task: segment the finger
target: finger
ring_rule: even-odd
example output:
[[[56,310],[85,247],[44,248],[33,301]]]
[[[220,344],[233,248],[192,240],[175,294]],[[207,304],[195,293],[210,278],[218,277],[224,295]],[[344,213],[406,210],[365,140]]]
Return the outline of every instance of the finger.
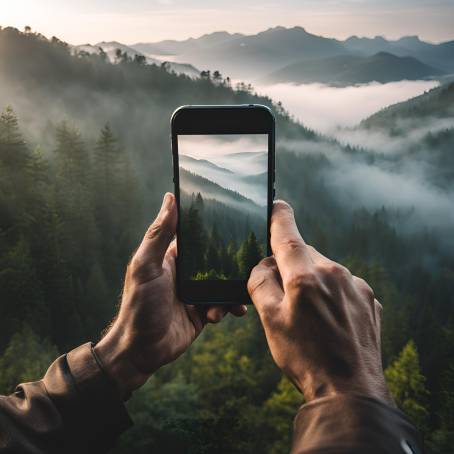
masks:
[[[279,281],[279,276],[276,263],[274,257],[269,257],[262,260],[258,265],[253,268],[248,281],[248,292],[261,318],[274,312],[278,307],[283,298],[284,294],[283,290]]]
[[[176,240],[174,239],[171,243],[166,252],[163,263],[163,267],[169,269],[174,283],[175,281],[176,283],[176,259],[177,253]]]
[[[379,329],[378,331],[380,332],[381,320],[381,319],[383,308],[382,304],[376,299],[374,299],[374,318],[375,322]]]
[[[197,337],[207,323],[219,323],[225,316],[229,312],[238,317],[247,314],[247,307],[244,305],[208,306],[209,307],[198,305],[197,306],[191,305],[185,305],[186,310],[195,328],[196,335]]]
[[[247,312],[247,306],[243,304],[239,304],[241,305],[234,305],[228,306],[228,311],[233,315],[236,317],[240,317],[245,315]]]
[[[188,316],[192,323],[195,329],[195,338],[200,334],[207,322],[205,310],[200,306],[196,306],[192,305],[184,304],[184,307]]]
[[[133,259],[139,266],[146,268],[151,272],[160,272],[163,260],[170,243],[175,235],[177,219],[177,213],[174,195],[170,193],[166,193],[159,213],[155,220],[148,229]]]
[[[168,248],[166,252],[166,257],[168,257],[172,259],[175,259],[177,255],[177,246],[176,239],[173,239]]]
[[[211,306],[206,309],[206,319],[208,323],[218,323],[224,318],[227,313],[228,309],[228,307],[224,306]]]
[[[229,312],[236,317],[244,316],[247,312],[247,306],[242,304],[238,305],[234,305],[216,306],[208,307],[206,315],[207,321],[210,323],[217,323],[221,321]]]
[[[313,262],[308,250],[307,246],[299,232],[295,221],[292,208],[285,201],[276,201],[273,207],[270,232],[271,234],[271,247],[276,260],[277,266],[285,286],[286,282],[290,281],[295,272],[304,273],[305,269],[310,268]]]

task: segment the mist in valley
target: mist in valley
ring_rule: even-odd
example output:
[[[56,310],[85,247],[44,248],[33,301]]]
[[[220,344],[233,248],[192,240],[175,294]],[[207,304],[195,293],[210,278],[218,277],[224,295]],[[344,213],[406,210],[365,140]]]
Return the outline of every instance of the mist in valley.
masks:
[[[442,380],[447,369],[454,366],[453,320],[454,244],[454,115],[452,111],[454,86],[426,80],[339,87],[317,84],[295,85],[283,84],[249,87],[207,78],[192,79],[161,68],[126,59],[114,65],[97,55],[72,55],[66,45],[15,31],[0,30],[0,109],[5,109],[0,124],[13,130],[12,139],[0,134],[0,152],[27,160],[0,160],[0,260],[9,274],[0,283],[0,289],[8,306],[8,316],[0,320],[0,352],[24,323],[34,327],[38,346],[44,338],[60,353],[98,335],[114,314],[125,266],[160,205],[163,193],[172,189],[172,157],[169,138],[171,113],[182,104],[267,104],[276,114],[276,196],[290,202],[304,238],[327,256],[341,262],[370,283],[384,307],[383,362],[389,368],[410,339],[415,341],[431,398],[419,402],[425,411],[423,429],[435,434],[444,429],[450,410],[440,396],[452,389]],[[281,388],[281,378],[271,365],[259,323],[252,310],[245,323],[231,320],[214,336],[201,337],[188,359],[174,365],[177,379],[169,381],[168,370],[156,376],[131,404],[139,423],[117,452],[124,452],[144,438],[144,447],[167,453],[178,436],[197,452],[220,450],[219,442],[228,453],[264,452],[271,445],[288,447],[284,435],[275,431],[274,416],[290,434],[292,416],[277,411],[271,419],[269,402],[287,395],[287,387]],[[206,265],[207,254],[222,264],[217,277],[247,276],[251,263],[264,253],[263,194],[266,144],[242,138],[233,145],[227,139],[201,142],[195,138],[181,161],[186,185],[185,201],[203,210],[203,216],[192,217],[196,239],[192,253]],[[236,397],[229,394],[233,376],[244,388],[245,407],[232,414]],[[222,434],[207,447],[194,427]],[[184,404],[177,415],[169,414],[169,401]],[[227,357],[234,375],[216,369]],[[243,417],[251,433],[233,432]],[[257,238],[235,244],[237,237],[243,240],[252,228]],[[253,440],[254,449],[244,448],[237,440]],[[22,282],[30,282],[31,292],[23,297]],[[206,191],[206,201],[196,197],[202,186]],[[222,238],[221,254],[211,254]],[[210,269],[204,268],[199,278],[209,278]],[[416,101],[406,100],[434,89]],[[255,215],[241,223],[245,211]],[[181,420],[189,431],[181,435]],[[398,101],[403,106],[386,109]],[[21,154],[8,153],[19,148]],[[165,426],[154,423],[165,420]]]
[[[376,82],[354,86],[338,87],[316,83],[310,84],[295,84],[285,83],[255,86],[258,92],[269,96],[276,101],[281,101],[285,107],[295,118],[306,126],[324,134],[332,134],[340,127],[351,127],[356,125],[362,120],[383,108],[396,103],[407,100],[439,85],[438,81],[400,81],[381,84]]]
[[[424,140],[454,129],[454,108],[444,117],[431,116],[396,119],[392,124],[393,130],[376,127],[366,128],[360,123],[373,114],[391,105],[425,93],[439,84],[433,81],[403,81],[384,84],[374,83],[360,86],[336,87],[318,84],[298,85],[280,84],[263,87],[263,90],[282,101],[292,115],[307,126],[323,133],[326,140],[311,140],[295,141],[278,136],[277,153],[289,151],[298,156],[323,157],[329,163],[320,174],[324,192],[328,191],[350,214],[361,207],[373,211],[386,208],[395,213],[393,225],[404,233],[432,231],[445,246],[454,247],[454,238],[451,233],[454,229],[454,180],[451,175],[444,181],[435,170],[434,157],[436,152],[430,142]],[[277,180],[278,197],[280,187],[286,183]],[[346,152],[346,146],[355,149],[355,153]]]
[[[267,135],[252,135],[212,136],[178,136],[179,156],[179,165],[186,170],[199,175],[227,189],[238,193],[254,202],[262,207],[266,205],[267,194],[268,140]]]

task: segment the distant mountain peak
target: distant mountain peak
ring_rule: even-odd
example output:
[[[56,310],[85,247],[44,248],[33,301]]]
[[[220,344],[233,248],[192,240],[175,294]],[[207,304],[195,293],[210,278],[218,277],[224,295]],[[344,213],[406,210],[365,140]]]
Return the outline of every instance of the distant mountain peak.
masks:
[[[401,43],[404,42],[421,43],[419,36],[415,35],[411,35],[413,36],[404,36],[397,40]]]
[[[101,41],[103,42],[96,43],[95,46],[101,47],[106,46],[120,46],[125,47],[127,46],[117,41]]]
[[[200,40],[212,40],[225,39],[232,38],[237,36],[241,36],[243,34],[237,33],[231,33],[224,30],[220,30],[222,31],[217,31],[209,33],[204,34],[197,38],[190,38],[195,41]]]
[[[378,57],[380,58],[393,59],[398,59],[400,58],[393,54],[392,54],[389,52],[383,51],[379,51],[381,52],[378,52],[370,58]]]
[[[275,33],[296,33],[309,35],[311,34],[306,31],[306,29],[300,26],[296,26],[288,28],[283,26],[278,26],[274,27],[271,27],[267,29],[262,32],[259,32],[258,35],[262,34]]]

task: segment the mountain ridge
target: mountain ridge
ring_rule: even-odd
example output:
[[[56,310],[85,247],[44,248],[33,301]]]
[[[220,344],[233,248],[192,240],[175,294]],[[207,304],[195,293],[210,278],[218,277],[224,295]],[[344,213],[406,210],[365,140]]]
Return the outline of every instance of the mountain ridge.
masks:
[[[287,66],[267,76],[263,80],[268,83],[312,83],[316,82],[344,86],[374,82],[385,83],[402,80],[419,80],[444,75],[444,71],[425,64],[412,57],[399,57],[387,52],[382,51],[370,57],[355,56],[351,55],[345,56],[339,56],[295,63]]]
[[[454,123],[454,82],[453,82],[431,89],[423,94],[405,101],[391,105],[375,113],[362,121],[359,126],[367,129],[371,128],[392,129],[397,119],[411,119],[419,122],[426,121],[430,118],[452,118]]]
[[[236,209],[242,209],[247,211],[256,215],[263,215],[263,208],[252,200],[246,197],[238,192],[224,187],[214,182],[209,179],[195,173],[189,171],[183,168],[180,168],[180,184],[181,190],[189,194],[198,192],[202,193],[204,198],[209,199],[214,199]]]
[[[219,171],[230,174],[234,173],[230,170],[226,168],[217,165],[210,161],[206,159],[199,159],[183,154],[179,154],[179,161],[180,165],[185,162],[190,163],[203,164],[216,170]]]
[[[243,77],[256,80],[259,73],[264,74],[271,73],[291,64],[304,60],[343,55],[371,56],[379,52],[388,52],[400,57],[413,57],[425,64],[439,69],[445,72],[454,72],[454,40],[434,44],[423,41],[417,36],[404,36],[396,40],[389,40],[380,35],[373,38],[352,36],[344,40],[325,37],[310,33],[304,28],[299,26],[288,28],[277,26],[252,35],[234,34],[223,31],[214,32],[200,37],[181,41],[172,41],[178,44],[179,54],[175,54],[178,60],[182,58],[200,67],[219,70],[232,77]],[[155,50],[165,46],[166,40],[147,44],[154,46]],[[222,39],[214,39],[210,42],[209,36],[222,36]]]
[[[75,45],[71,46],[73,54],[84,53],[100,55],[103,51],[111,63],[117,63],[117,50],[119,50],[130,58],[142,57],[147,64],[153,64],[158,66],[162,65],[164,61],[144,54],[136,49],[116,41],[101,41],[94,45],[90,44]],[[178,74],[183,74],[194,78],[199,77],[200,71],[191,64],[182,62],[171,62],[165,61],[165,63],[168,69]]]

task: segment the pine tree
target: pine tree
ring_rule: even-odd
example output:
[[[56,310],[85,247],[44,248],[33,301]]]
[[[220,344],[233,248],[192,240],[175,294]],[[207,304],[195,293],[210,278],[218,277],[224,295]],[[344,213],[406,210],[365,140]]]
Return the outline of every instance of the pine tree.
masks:
[[[33,198],[34,192],[33,181],[29,172],[29,168],[32,160],[31,154],[19,129],[19,125],[17,117],[10,105],[0,116],[0,203],[2,207],[2,215],[0,221],[0,227],[5,231],[11,231],[10,241],[17,241],[18,235],[27,227],[29,211],[33,205]]]
[[[28,324],[24,323],[21,328],[12,336],[6,349],[0,357],[0,394],[8,394],[13,392],[16,385],[25,382],[34,381],[42,377],[42,376],[53,360],[57,358],[58,352],[56,348],[46,339],[42,340],[33,331]]]
[[[304,397],[284,375],[279,382],[276,390],[264,404],[265,418],[266,424],[270,426],[270,431],[274,432],[274,442],[270,447],[269,454],[284,454],[288,453],[289,448],[291,441],[293,425],[293,421],[298,409],[304,402]]]
[[[91,175],[91,161],[80,132],[63,121],[56,131],[55,165],[56,169],[55,188],[56,210],[61,226],[58,244],[59,255],[63,258],[67,272],[67,282],[70,297],[65,303],[65,308],[54,308],[60,314],[61,326],[57,327],[60,334],[63,330],[67,330],[70,338],[75,331],[81,336],[91,336],[84,321],[85,318],[99,319],[99,308],[87,306],[87,283],[90,273],[99,253],[99,234],[95,220],[94,198]]]
[[[225,271],[226,275],[230,278],[237,278],[239,273],[238,269],[237,254],[237,246],[234,241],[230,241],[227,247],[224,266]]]
[[[114,279],[118,279],[119,265],[119,237],[121,234],[121,229],[127,226],[118,222],[120,217],[122,218],[123,201],[125,195],[121,186],[122,180],[121,168],[122,160],[122,155],[110,126],[107,123],[102,129],[96,144],[94,155],[94,164],[93,181],[95,204],[95,216],[98,230],[100,233],[100,245],[103,265],[111,279],[113,284]]]
[[[427,401],[429,394],[425,384],[426,379],[422,373],[420,367],[418,353],[414,342],[411,339],[404,347],[399,356],[385,371],[386,380],[390,391],[398,406],[412,419],[419,429],[423,431],[427,429],[427,420],[428,416]]]
[[[6,341],[24,320],[37,324],[39,330],[48,331],[50,322],[48,310],[43,294],[42,284],[37,275],[36,269],[27,240],[21,237],[17,243],[9,246],[9,250],[3,251],[0,257],[0,284],[2,303],[0,307],[0,349],[4,346]]]
[[[100,186],[104,188],[104,192],[107,190],[114,184],[120,159],[120,151],[118,147],[117,139],[115,137],[109,124],[107,122],[100,132],[100,135],[97,141],[95,151],[95,162],[97,173],[97,179]]]
[[[225,270],[222,267],[223,262],[223,258],[226,252],[225,250],[225,246],[219,234],[217,229],[216,224],[214,224],[212,230],[209,240],[205,259],[206,269],[208,271],[213,270],[217,273],[221,273]]]
[[[253,231],[250,231],[246,239],[241,246],[238,252],[237,257],[239,271],[240,277],[244,279],[248,277],[250,272],[255,265],[260,261],[263,256],[260,246]]]
[[[57,128],[56,135],[57,146],[55,150],[56,160],[57,174],[64,184],[70,186],[66,189],[71,189],[76,192],[83,188],[87,189],[88,178],[90,166],[89,156],[86,148],[83,142],[80,131],[73,127],[70,127],[67,122],[62,122]]]
[[[204,202],[202,196],[200,192],[198,192],[195,199],[195,207],[198,211],[201,216],[203,216],[204,204]]]
[[[30,158],[30,153],[19,129],[18,119],[14,111],[11,106],[8,106],[0,116],[0,160],[1,164],[9,169],[9,171],[16,172],[20,170],[24,170],[28,163]]]
[[[439,414],[441,424],[439,428],[431,434],[429,443],[430,452],[436,454],[450,453],[454,444],[454,363],[451,363],[442,375],[441,386],[441,398],[442,396],[441,410]]]
[[[194,203],[191,203],[188,209],[183,209],[181,214],[182,218],[181,225],[182,227],[181,242],[183,253],[182,252],[183,262],[183,268],[187,278],[189,279],[197,273],[205,270],[205,259],[206,239],[207,237],[200,214]]]
[[[454,435],[454,361],[452,361],[443,375],[442,380],[442,392],[443,402],[441,414],[443,426],[447,428],[450,428]]]

